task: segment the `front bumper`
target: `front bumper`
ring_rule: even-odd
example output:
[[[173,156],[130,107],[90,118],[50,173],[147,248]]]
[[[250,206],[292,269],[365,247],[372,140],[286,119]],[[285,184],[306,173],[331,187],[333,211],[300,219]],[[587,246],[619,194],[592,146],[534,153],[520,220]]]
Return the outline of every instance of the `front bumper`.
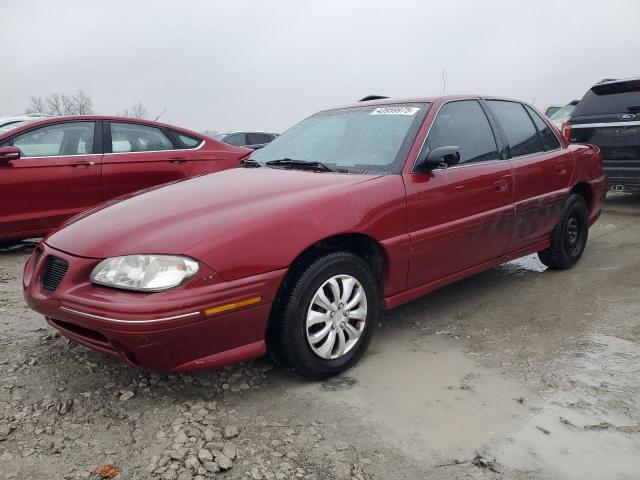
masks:
[[[29,306],[45,316],[48,323],[72,340],[94,350],[120,357],[129,364],[156,371],[174,372],[216,367],[261,356],[266,352],[265,333],[272,302],[286,270],[279,270],[225,283],[212,271],[202,273],[202,277],[170,291],[150,294],[124,291],[94,285],[89,282],[89,273],[100,260],[73,256],[42,243],[34,252],[25,266],[23,285],[25,298]],[[58,288],[51,292],[44,290],[41,285],[44,264],[48,256],[55,256],[68,262],[69,267]],[[206,311],[219,311],[216,307],[257,297],[261,300],[246,306],[207,315]]]

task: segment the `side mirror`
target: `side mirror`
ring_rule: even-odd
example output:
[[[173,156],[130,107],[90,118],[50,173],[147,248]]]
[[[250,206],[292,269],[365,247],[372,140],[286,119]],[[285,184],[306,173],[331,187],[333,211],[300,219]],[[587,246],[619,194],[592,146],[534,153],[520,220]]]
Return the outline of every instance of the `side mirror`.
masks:
[[[7,146],[3,147],[0,147],[0,166],[10,166],[10,161],[19,159],[21,155],[20,151],[17,147],[13,146]]]
[[[420,154],[416,162],[415,169],[417,171],[429,171],[438,168],[446,168],[454,165],[458,163],[460,159],[459,146],[442,146],[429,150],[423,149]]]

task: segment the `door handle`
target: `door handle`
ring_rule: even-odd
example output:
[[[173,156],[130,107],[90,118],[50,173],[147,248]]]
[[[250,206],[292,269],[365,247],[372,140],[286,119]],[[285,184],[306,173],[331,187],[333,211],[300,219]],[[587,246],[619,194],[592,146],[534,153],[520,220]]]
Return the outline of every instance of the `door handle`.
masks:
[[[76,167],[90,167],[95,165],[95,162],[91,161],[87,162],[82,162],[70,164],[70,166]]]
[[[509,183],[508,180],[501,180],[494,182],[495,191],[500,192],[504,192],[508,190]]]
[[[557,169],[556,170],[559,175],[565,175],[567,172],[567,168],[559,166],[555,168]]]
[[[183,158],[171,158],[168,160],[172,163],[182,164],[187,162],[187,159]]]

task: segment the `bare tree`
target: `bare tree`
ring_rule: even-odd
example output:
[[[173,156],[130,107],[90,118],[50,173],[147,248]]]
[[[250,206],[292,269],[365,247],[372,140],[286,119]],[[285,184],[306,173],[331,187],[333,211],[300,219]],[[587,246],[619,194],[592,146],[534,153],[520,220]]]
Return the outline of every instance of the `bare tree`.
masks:
[[[48,109],[45,101],[42,97],[38,96],[39,97],[32,96],[30,99],[30,104],[25,110],[25,114],[38,113],[47,113]]]
[[[35,96],[30,98],[30,103],[26,110],[26,113],[46,113],[57,116],[72,115],[89,115],[93,113],[93,103],[91,99],[84,90],[80,89],[75,95],[71,96],[64,94],[53,93],[45,98]]]
[[[91,98],[84,92],[85,91],[81,89],[71,98],[75,114],[80,115],[89,115],[93,113],[93,104]]]
[[[147,119],[148,114],[147,110],[141,102],[137,102],[136,104],[132,106],[132,114],[133,118],[143,119]]]
[[[47,109],[50,114],[54,115],[63,115],[63,108],[61,100],[58,94],[55,93],[50,95],[50,96],[46,98]]]
[[[148,113],[145,106],[139,101],[129,109],[126,109],[117,115],[131,118],[144,119],[148,119]]]
[[[65,94],[60,94],[54,93],[46,98],[46,103],[48,107],[48,113],[58,116],[73,115],[77,113],[76,107],[72,98]]]

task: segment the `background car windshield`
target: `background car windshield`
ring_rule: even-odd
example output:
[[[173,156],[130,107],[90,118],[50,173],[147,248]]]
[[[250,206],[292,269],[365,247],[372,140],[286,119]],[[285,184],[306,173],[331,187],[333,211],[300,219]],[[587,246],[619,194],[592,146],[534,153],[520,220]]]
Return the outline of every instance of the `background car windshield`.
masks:
[[[569,104],[570,105],[566,105],[554,113],[550,118],[552,120],[565,120],[569,118],[575,109],[577,105],[573,105]]]
[[[251,159],[263,164],[272,160],[287,159],[321,162],[338,171],[384,174],[397,172],[406,154],[402,147],[411,142],[429,104],[425,103],[402,104],[367,106],[321,112],[310,117],[297,124],[260,150],[253,153]]]

